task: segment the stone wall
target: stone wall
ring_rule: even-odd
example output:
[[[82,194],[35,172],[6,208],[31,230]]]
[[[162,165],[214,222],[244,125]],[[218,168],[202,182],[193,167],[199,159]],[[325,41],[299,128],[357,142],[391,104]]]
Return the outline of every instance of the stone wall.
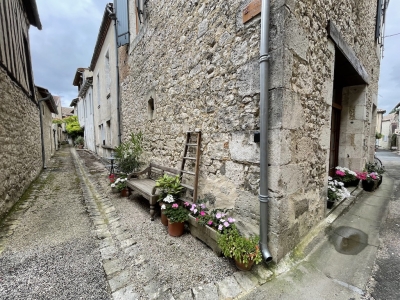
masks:
[[[2,170],[0,174],[0,218],[6,213],[21,196],[28,187],[31,182],[37,177],[41,170],[42,165],[40,129],[39,118],[39,111],[37,105],[30,100],[8,76],[4,69],[0,67],[0,90],[2,93],[0,104],[0,169]]]
[[[145,160],[171,167],[179,167],[184,145],[186,131],[200,129],[203,135],[201,164],[200,195],[211,193],[217,197],[216,206],[233,207],[238,219],[256,232],[259,221],[259,145],[253,142],[253,132],[259,130],[259,67],[260,15],[244,25],[242,21],[242,11],[250,1],[229,0],[169,1],[154,0],[147,4],[146,19],[131,43],[128,52],[130,56],[121,58],[122,80],[122,135],[125,140],[131,132],[143,131],[145,140]],[[328,152],[330,140],[330,120],[334,71],[335,47],[326,34],[327,20],[333,20],[366,69],[371,79],[366,94],[368,110],[376,99],[379,64],[373,37],[375,8],[371,1],[341,1],[335,4],[331,1],[277,1],[271,1],[270,60],[269,176],[270,204],[270,249],[275,261],[279,260],[292,249],[308,231],[325,217]],[[154,99],[154,112],[150,114],[149,99]],[[370,130],[364,130],[367,137]]]

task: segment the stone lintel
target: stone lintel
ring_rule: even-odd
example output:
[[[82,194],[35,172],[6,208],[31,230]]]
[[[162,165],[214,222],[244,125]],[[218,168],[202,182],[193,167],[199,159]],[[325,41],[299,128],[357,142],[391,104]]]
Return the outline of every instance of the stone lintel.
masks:
[[[327,28],[328,34],[334,42],[337,47],[351,64],[355,70],[366,84],[369,84],[369,76],[362,64],[357,57],[355,53],[352,49],[344,40],[342,36],[337,28],[331,20],[329,20]]]

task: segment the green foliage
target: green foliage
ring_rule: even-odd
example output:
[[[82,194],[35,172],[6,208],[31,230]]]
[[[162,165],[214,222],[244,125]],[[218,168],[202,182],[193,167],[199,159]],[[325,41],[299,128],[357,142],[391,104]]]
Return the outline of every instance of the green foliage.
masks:
[[[84,145],[84,138],[82,136],[78,136],[75,140],[75,142],[74,140],[75,145]]]
[[[58,119],[56,118],[52,120],[52,123],[57,124],[61,124],[65,123],[63,119]]]
[[[66,130],[69,136],[74,139],[78,136],[82,134],[83,134],[83,130],[80,125],[77,116],[70,116],[63,119],[65,121],[66,125]]]
[[[376,139],[381,139],[383,136],[383,134],[376,132]]]
[[[165,210],[163,211],[169,220],[170,223],[179,223],[187,221],[189,217],[189,214],[187,210],[181,206],[178,206],[178,204],[175,204],[171,205],[167,205]]]
[[[262,257],[261,253],[258,248],[259,240],[259,236],[251,236],[250,238],[246,238],[242,236],[236,227],[232,227],[232,229],[226,230],[218,236],[218,244],[221,249],[224,256],[235,259],[243,263],[247,266],[248,262],[254,259],[254,263],[258,264],[262,261]]]
[[[111,184],[111,187],[114,187],[120,192],[126,188],[127,187],[126,180],[127,182],[127,178],[121,177],[119,178],[117,178],[115,182]]]
[[[383,166],[378,165],[372,162],[368,162],[370,163],[366,163],[365,168],[365,170],[369,173],[375,172],[376,173],[379,175],[382,175],[386,171]]]
[[[143,140],[143,136],[141,132],[136,134],[132,133],[129,140],[116,147],[115,152],[115,157],[118,163],[119,168],[123,173],[128,174],[137,171],[143,163],[140,161],[140,157],[143,152],[143,145],[142,147]]]
[[[156,186],[160,191],[161,193],[159,201],[163,199],[168,195],[172,195],[175,199],[176,198],[180,195],[184,188],[181,184],[180,179],[178,175],[174,176],[170,176],[166,174],[163,175],[163,176],[156,181]]]

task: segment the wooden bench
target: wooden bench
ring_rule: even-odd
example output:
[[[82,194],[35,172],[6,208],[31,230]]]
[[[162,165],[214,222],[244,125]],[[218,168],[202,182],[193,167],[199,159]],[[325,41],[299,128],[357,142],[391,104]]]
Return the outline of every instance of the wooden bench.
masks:
[[[159,198],[159,194],[156,189],[156,180],[161,177],[166,173],[174,175],[178,175],[180,171],[175,169],[161,166],[156,164],[150,163],[149,167],[139,172],[134,172],[128,175],[127,180],[127,187],[132,190],[140,194],[149,201],[150,205],[150,212],[151,220],[154,221],[155,207]],[[139,177],[145,175],[145,178],[141,178]]]

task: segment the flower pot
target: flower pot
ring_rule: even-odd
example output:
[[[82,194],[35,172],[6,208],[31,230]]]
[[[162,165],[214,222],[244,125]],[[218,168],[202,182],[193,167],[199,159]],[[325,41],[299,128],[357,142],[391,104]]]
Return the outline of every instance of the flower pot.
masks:
[[[161,222],[164,226],[168,226],[168,219],[166,215],[165,215],[163,211],[165,210],[161,209]],[[165,204],[161,201],[159,203],[160,207]]]
[[[344,182],[344,187],[349,187],[358,186],[360,180],[358,179],[356,179],[352,181]]]
[[[380,178],[378,182],[377,186],[378,188],[381,184],[383,180],[383,175],[380,175]]]
[[[181,236],[184,232],[184,222],[176,223],[170,223],[169,219],[168,221],[168,232],[170,236],[178,237]]]
[[[247,265],[244,263],[240,261],[235,259],[235,264],[238,269],[242,271],[250,271],[254,263],[254,260],[252,259],[249,260],[247,264]]]
[[[327,208],[330,209],[332,208],[335,202],[336,201],[329,201],[328,199],[327,204]]]
[[[109,177],[110,183],[114,183],[116,179],[115,178],[115,174],[110,174]]]
[[[362,182],[362,186],[365,191],[371,192],[375,190],[377,186],[378,182],[379,181],[370,180],[372,181],[363,180]]]
[[[130,189],[126,188],[122,190],[121,191],[120,193],[121,197],[128,197],[129,195],[129,190]]]
[[[218,232],[214,229],[206,225],[204,226],[200,225],[196,220],[196,218],[190,215],[189,216],[188,223],[191,235],[200,240],[213,250],[213,251],[217,256],[221,256],[222,252],[217,242],[218,238]]]
[[[118,193],[119,192],[117,188],[116,187],[112,187],[111,189],[112,193]]]

